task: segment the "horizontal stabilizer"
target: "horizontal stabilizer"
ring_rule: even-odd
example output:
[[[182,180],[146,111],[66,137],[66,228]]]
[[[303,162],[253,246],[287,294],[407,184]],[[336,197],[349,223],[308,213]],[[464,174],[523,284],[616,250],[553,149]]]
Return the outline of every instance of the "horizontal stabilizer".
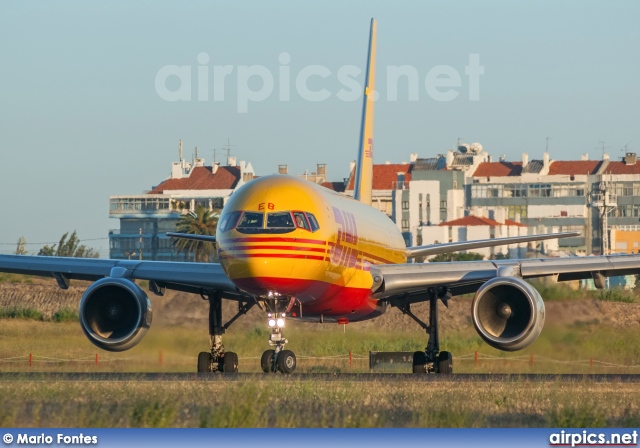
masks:
[[[173,238],[177,238],[194,240],[215,243],[217,238],[214,236],[205,235],[185,234],[181,233],[167,232],[166,235]]]
[[[563,233],[532,235],[530,236],[521,236],[480,240],[456,242],[438,244],[426,246],[407,247],[407,257],[410,258],[421,256],[427,256],[473,249],[513,244],[552,239],[579,236],[579,233],[573,232],[561,232]]]

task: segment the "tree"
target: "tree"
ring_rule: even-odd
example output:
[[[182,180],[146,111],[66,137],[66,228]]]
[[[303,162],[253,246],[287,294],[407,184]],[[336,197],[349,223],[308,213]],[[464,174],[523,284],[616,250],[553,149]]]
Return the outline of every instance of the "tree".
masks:
[[[17,255],[25,255],[29,252],[27,252],[25,247],[27,243],[26,238],[22,236],[18,238],[16,250],[15,253]]]
[[[194,235],[202,235],[215,236],[220,210],[216,209],[210,211],[206,208],[201,206],[196,206],[195,212],[191,212],[182,216],[176,225],[176,232]],[[214,243],[202,241],[198,241],[181,238],[173,238],[173,244],[178,252],[184,252],[186,256],[196,262],[210,262],[217,259],[216,249]]]
[[[68,232],[63,235],[59,241],[57,248],[55,244],[51,246],[46,245],[38,251],[38,255],[51,256],[73,257],[82,258],[99,258],[99,253],[95,249],[86,247],[85,245],[79,245],[80,241],[75,230],[67,240]]]
[[[450,253],[440,254],[434,257],[429,260],[431,262],[439,262],[462,261],[468,261],[483,260],[483,255],[474,252],[462,253],[457,252],[455,253]]]

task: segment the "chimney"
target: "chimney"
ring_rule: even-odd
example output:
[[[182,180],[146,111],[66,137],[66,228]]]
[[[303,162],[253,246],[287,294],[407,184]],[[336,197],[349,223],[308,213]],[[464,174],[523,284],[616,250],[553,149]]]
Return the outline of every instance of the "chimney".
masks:
[[[524,170],[528,164],[528,153],[522,153],[522,166]]]
[[[610,156],[609,153],[603,153],[603,160],[610,160]]]
[[[326,164],[317,164],[317,175],[320,176],[325,176],[326,174]]]
[[[625,165],[635,165],[637,158],[636,153],[631,152],[627,152],[625,155],[624,160]]]
[[[549,153],[550,152],[546,151],[543,154],[543,164],[544,168],[548,168],[550,160]]]
[[[502,154],[504,155],[500,155],[499,157],[499,161],[501,162],[505,162],[506,160],[506,155]]]
[[[492,156],[490,155],[487,156],[487,160],[490,164],[492,161]]]
[[[214,164],[212,166],[212,174],[216,174],[217,171],[219,167],[219,162],[214,162]]]
[[[586,154],[581,154],[581,160],[583,161],[587,161],[589,160],[589,156],[587,152]]]
[[[237,158],[235,157],[230,156],[228,157],[227,158],[227,166],[236,166],[237,164]]]
[[[180,162],[173,162],[172,165],[171,178],[174,179],[181,179],[183,176],[183,170],[182,163]]]
[[[415,163],[417,161],[418,155],[417,153],[411,153],[410,156],[410,161],[411,163]]]
[[[447,152],[446,159],[446,163],[447,167],[450,167],[453,163],[454,159],[454,155],[453,150],[448,150]]]
[[[279,165],[278,168],[278,173],[281,174],[288,174],[288,165],[284,164],[285,165]]]

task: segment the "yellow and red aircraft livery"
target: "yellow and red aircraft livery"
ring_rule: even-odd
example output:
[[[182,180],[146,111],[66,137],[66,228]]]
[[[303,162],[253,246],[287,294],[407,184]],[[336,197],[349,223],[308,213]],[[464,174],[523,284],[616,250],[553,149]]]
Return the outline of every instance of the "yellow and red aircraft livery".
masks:
[[[216,235],[219,247],[220,262],[230,279],[241,288],[257,296],[266,297],[274,294],[292,298],[288,315],[302,320],[354,321],[372,318],[384,312],[384,306],[372,298],[372,277],[368,271],[372,264],[392,264],[407,263],[406,245],[398,228],[385,214],[371,207],[310,182],[290,176],[274,175],[256,179],[236,192],[225,206]]]

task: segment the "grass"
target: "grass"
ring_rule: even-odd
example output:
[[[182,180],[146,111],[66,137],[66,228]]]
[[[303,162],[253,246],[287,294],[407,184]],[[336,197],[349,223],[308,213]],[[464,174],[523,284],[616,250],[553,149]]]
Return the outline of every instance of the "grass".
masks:
[[[527,281],[535,287],[545,301],[577,300],[592,299],[611,302],[636,303],[638,298],[634,290],[628,290],[618,287],[605,290],[572,289],[567,283],[553,283],[535,279]]]
[[[0,319],[24,319],[41,321],[44,320],[43,314],[37,309],[29,308],[10,307],[8,308],[0,309]]]
[[[0,427],[484,427],[636,427],[640,425],[640,388],[634,383],[595,383],[588,380],[565,382],[510,381],[478,383],[432,382],[374,381],[323,380],[305,381],[293,376],[270,375],[215,382],[77,382],[18,380],[0,381]],[[109,353],[98,350],[87,341],[78,323],[69,318],[60,322],[13,319],[3,319],[0,325],[0,371],[194,371],[197,353],[209,346],[206,328],[153,326],[140,345],[125,353]],[[638,372],[637,368],[609,367],[558,363],[549,360],[576,361],[590,358],[618,364],[640,365],[640,329],[634,327],[612,330],[594,322],[548,327],[530,348],[515,354],[500,352],[483,344],[473,331],[442,332],[442,348],[454,352],[455,372],[550,373],[613,373]],[[298,357],[298,371],[315,373],[368,372],[368,359],[356,357],[352,366],[347,357],[330,358],[337,354],[367,354],[369,350],[415,350],[424,346],[426,339],[421,331],[401,331],[393,333],[328,326],[310,330],[291,324],[285,333]],[[225,336],[225,346],[239,354],[241,372],[259,372],[259,355],[265,350],[268,333],[263,328],[238,322]],[[477,350],[482,357],[476,366],[472,354]],[[29,367],[28,353],[33,353],[34,365]],[[535,365],[529,363],[530,353],[535,354]],[[95,352],[101,357],[99,365],[95,365]]]
[[[127,352],[115,353],[102,351],[91,344],[84,335],[72,310],[60,315],[61,322],[9,319],[0,321],[0,340],[8,342],[0,345],[0,371],[124,371],[128,372],[161,371],[194,372],[197,354],[209,347],[207,328],[173,327],[153,326],[141,343]],[[443,330],[441,336],[441,348],[454,353],[454,371],[460,373],[640,373],[640,339],[640,328],[634,327],[613,329],[605,327],[594,321],[565,326],[546,326],[538,340],[525,350],[514,353],[501,352],[483,343],[472,328],[455,332]],[[285,334],[290,341],[287,347],[297,354],[299,372],[333,373],[342,372],[369,372],[368,355],[370,351],[413,351],[423,349],[426,343],[426,336],[420,331],[397,331],[392,333],[372,330],[344,330],[337,326],[323,327],[316,330],[297,328],[292,322]],[[241,372],[260,372],[259,360],[263,351],[267,349],[268,334],[260,327],[251,325],[243,328],[241,320],[224,335],[225,349],[239,353]],[[394,371],[409,372],[411,366],[399,365]],[[28,356],[31,352],[34,360],[33,366],[29,366]],[[95,353],[99,354],[99,366],[95,365]],[[476,350],[479,355],[478,363],[473,362]],[[534,365],[530,363],[530,356],[534,354]],[[354,357],[349,362],[349,351]],[[16,361],[7,360],[17,357]]]
[[[0,383],[0,426],[7,427],[332,427],[607,427],[615,426],[636,427],[640,424],[640,393],[635,385],[626,383],[612,384],[583,381],[566,383],[510,381],[503,383],[456,383],[452,382],[422,383],[340,381],[297,381],[295,377],[267,376],[262,379],[243,379],[232,381],[200,382],[84,382],[80,384],[53,381],[49,382],[7,381]]]
[[[634,303],[637,301],[637,297],[633,291],[620,288],[614,288],[607,290],[602,290],[595,292],[594,296],[599,300],[613,302]]]
[[[45,318],[42,312],[36,309],[27,307],[10,307],[8,308],[0,308],[0,319],[19,319],[28,320],[45,321],[50,319]],[[78,322],[79,318],[77,310],[69,308],[61,308],[52,315],[50,320],[55,323],[66,322]]]
[[[16,284],[18,283],[31,284],[33,283],[32,276],[20,274],[4,273],[0,273],[0,283],[9,283]]]
[[[74,309],[68,308],[61,308],[52,315],[52,321],[57,323],[64,322],[79,322],[79,318],[78,311]]]

